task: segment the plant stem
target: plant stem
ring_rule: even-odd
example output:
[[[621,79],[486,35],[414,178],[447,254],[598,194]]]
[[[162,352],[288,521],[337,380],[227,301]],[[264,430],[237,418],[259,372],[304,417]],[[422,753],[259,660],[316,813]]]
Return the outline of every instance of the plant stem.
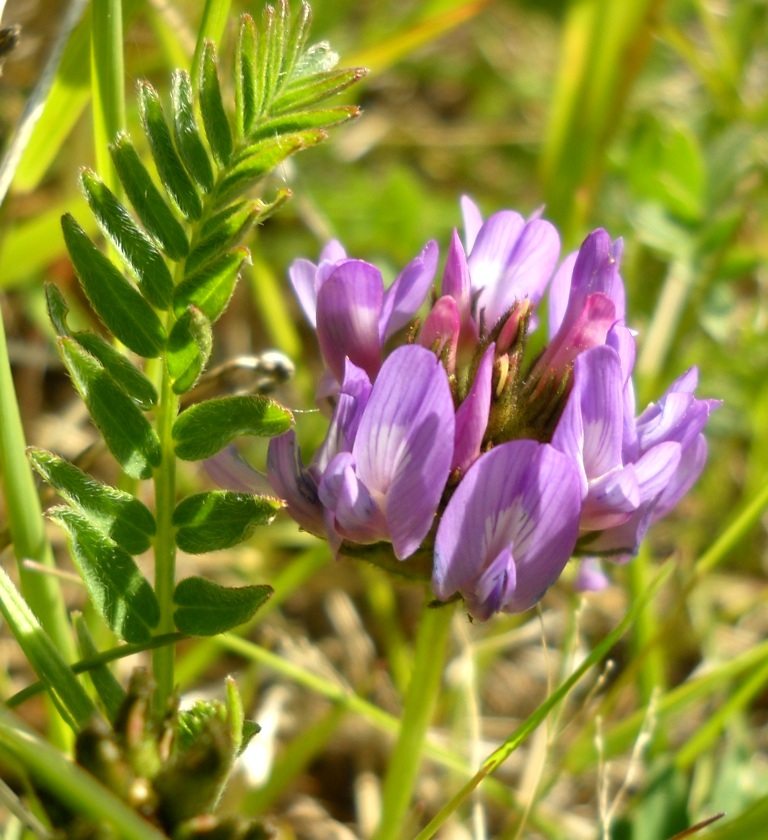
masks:
[[[393,840],[400,837],[408,811],[421,761],[422,749],[427,729],[431,720],[440,688],[453,611],[450,607],[423,610],[417,635],[413,670],[406,697],[404,710],[398,738],[391,756],[384,783],[382,807],[382,820],[373,840]]]
[[[173,445],[172,432],[178,409],[178,398],[171,388],[171,380],[163,364],[157,424],[157,430],[161,447],[161,463],[154,475],[157,531],[155,539],[155,593],[160,609],[160,620],[157,630],[159,634],[172,633],[175,629],[173,618],[173,595],[175,584],[175,563],[176,549],[172,518],[175,505],[175,485],[176,457]],[[160,713],[164,712],[174,689],[174,647],[170,645],[153,650],[153,674],[156,685],[155,708]]]

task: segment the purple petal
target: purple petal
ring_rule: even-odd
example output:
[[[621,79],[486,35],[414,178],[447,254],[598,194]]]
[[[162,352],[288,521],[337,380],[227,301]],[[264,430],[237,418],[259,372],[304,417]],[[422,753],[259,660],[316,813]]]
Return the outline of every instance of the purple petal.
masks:
[[[379,323],[379,332],[382,344],[396,332],[409,324],[424,301],[435,276],[439,252],[436,242],[430,240],[419,256],[408,264],[385,293]]]
[[[569,458],[549,445],[526,440],[516,440],[496,447],[478,459],[462,480],[442,516],[435,541],[435,561],[432,586],[437,597],[445,601],[459,590],[469,601],[474,597],[487,569],[508,547],[516,565],[515,593],[500,607],[507,612],[522,611],[534,605],[557,578],[571,555],[577,536],[581,497],[577,472]]]
[[[345,361],[347,357],[373,379],[381,363],[381,350],[378,338],[378,324],[383,298],[383,282],[379,270],[364,261],[349,260],[340,264],[331,274],[318,293],[317,318],[318,341],[326,363],[339,381],[343,379]]]
[[[329,428],[324,441],[313,460],[318,471],[323,472],[331,460],[338,452],[351,452],[363,412],[367,404],[372,387],[370,380],[365,372],[346,359],[344,380],[335,400],[335,406]]]
[[[376,380],[359,428],[353,449],[358,475],[373,497],[384,499],[384,508],[395,555],[403,560],[417,549],[428,532],[448,477],[453,450],[455,427],[453,402],[444,368],[431,352],[416,345],[408,345],[397,349],[387,358]]]
[[[486,283],[477,303],[478,311],[485,310],[486,323],[490,326],[496,323],[509,309],[517,301],[527,298],[534,302],[540,300],[551,277],[558,259],[560,246],[559,235],[553,225],[545,220],[535,219],[524,225],[517,238],[506,243],[508,251],[504,256],[502,268],[495,282]],[[475,275],[474,250],[469,262],[474,281]],[[483,237],[481,232],[477,242]]]
[[[455,442],[451,471],[466,472],[480,454],[480,449],[487,426],[490,411],[495,344],[491,343],[482,357],[469,393],[456,411]]]
[[[549,287],[548,298],[548,325],[550,339],[556,335],[563,321],[568,306],[568,302],[571,290],[573,270],[578,256],[578,252],[571,252],[563,261],[554,275]]]
[[[330,240],[325,246],[321,252],[318,266],[305,259],[296,259],[289,268],[289,277],[304,312],[312,327],[316,328],[316,319],[317,297],[319,290],[337,263],[347,258],[346,254],[340,243],[335,240]]]
[[[474,589],[466,598],[466,605],[468,610],[475,619],[482,621],[489,619],[493,614],[502,610],[513,598],[517,580],[516,567],[510,546],[505,546],[479,577]]]
[[[599,559],[594,557],[585,557],[580,561],[574,585],[576,592],[601,591],[607,587],[610,583],[608,578],[602,569],[601,564]]]
[[[359,480],[353,455],[348,452],[343,452],[334,457],[322,477],[318,491],[320,500],[328,511],[332,512],[334,530],[343,537],[360,544],[367,544],[387,539],[388,531],[383,512],[364,484]]]
[[[470,252],[474,246],[479,231],[483,224],[482,216],[478,207],[468,196],[462,196],[460,203],[461,207],[464,225],[466,251]]]
[[[271,494],[272,490],[265,475],[255,469],[243,459],[234,444],[230,444],[226,448],[210,458],[203,461],[203,466],[208,475],[219,487],[236,492],[256,494]]]
[[[323,512],[317,493],[317,484],[310,471],[306,469],[302,462],[294,430],[289,431],[270,440],[267,461],[267,477],[277,496],[285,501],[287,509],[294,520],[304,529],[318,536],[322,536],[325,532]]]
[[[468,258],[473,292],[488,288],[493,289],[500,282],[512,251],[525,225],[522,215],[514,211],[506,210],[495,213],[487,219],[480,229]]]

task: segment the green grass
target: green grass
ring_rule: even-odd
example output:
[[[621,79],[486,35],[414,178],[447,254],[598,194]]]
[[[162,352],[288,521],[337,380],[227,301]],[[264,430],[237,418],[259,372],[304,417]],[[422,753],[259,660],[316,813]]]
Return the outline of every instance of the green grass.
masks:
[[[278,395],[291,408],[311,408],[318,352],[288,287],[286,268],[298,255],[314,259],[327,236],[340,237],[350,255],[378,262],[393,275],[433,237],[445,248],[452,227],[460,225],[459,196],[472,195],[486,214],[509,206],[529,214],[541,206],[562,231],[564,249],[571,250],[596,226],[624,239],[629,325],[638,329],[637,389],[641,408],[693,363],[701,370],[699,394],[725,400],[708,425],[709,463],[697,486],[671,517],[655,527],[633,565],[614,569],[611,589],[581,598],[572,593],[572,568],[545,599],[539,612],[452,628],[447,667],[423,754],[416,805],[404,824],[403,838],[416,837],[432,819],[479,837],[662,840],[722,810],[728,815],[701,837],[753,837],[768,804],[768,745],[764,732],[768,675],[764,516],[768,478],[768,192],[766,188],[768,23],[762,0],[743,0],[721,15],[703,0],[496,2],[357,3],[316,1],[312,37],[329,40],[346,65],[368,64],[373,72],[346,97],[364,108],[362,118],[276,173],[275,187],[287,182],[295,198],[250,239],[254,263],[216,331],[215,362],[273,346],[292,353],[299,376]],[[413,658],[421,593],[363,566],[333,563],[323,547],[283,518],[241,548],[209,558],[180,557],[181,570],[236,584],[270,582],[277,596],[236,639],[189,643],[180,650],[177,672],[183,690],[221,684],[223,673],[235,671],[249,711],[264,726],[255,782],[233,784],[223,805],[245,813],[268,806],[285,838],[307,836],[306,820],[331,837],[330,819],[346,823],[360,836],[371,836]],[[0,225],[0,290],[27,442],[75,457],[92,433],[56,437],[54,418],[70,410],[68,383],[55,367],[43,372],[34,353],[52,350],[52,332],[41,315],[44,280],[74,288],[57,222],[62,211],[78,211],[77,171],[94,165],[87,37],[76,29],[44,113],[22,159]],[[136,130],[135,79],[148,77],[165,97],[173,61],[192,61],[203,4],[174,0],[171,21],[147,3],[125,3],[125,122]],[[657,578],[663,561],[668,569],[647,605],[608,654],[555,703],[534,732],[528,718],[617,626]],[[0,115],[8,132],[30,87],[11,57],[0,91]],[[469,797],[474,774],[512,736],[514,750]],[[326,427],[311,413],[297,418],[302,441],[319,441]],[[32,679],[17,660],[2,689],[6,698]],[[182,467],[177,479],[184,494],[207,487],[205,476]],[[97,136],[122,123],[122,114],[100,103]],[[19,502],[15,497],[0,507],[1,542]],[[223,4],[212,3],[206,25],[218,32]],[[117,66],[103,66],[103,89],[114,89]],[[226,24],[223,58],[231,60],[233,26]],[[67,588],[69,608],[82,607],[82,592]],[[65,549],[54,535],[58,564],[69,567]],[[263,446],[243,450],[263,465]],[[106,456],[92,468],[110,476]],[[232,0],[230,15],[253,6]]]

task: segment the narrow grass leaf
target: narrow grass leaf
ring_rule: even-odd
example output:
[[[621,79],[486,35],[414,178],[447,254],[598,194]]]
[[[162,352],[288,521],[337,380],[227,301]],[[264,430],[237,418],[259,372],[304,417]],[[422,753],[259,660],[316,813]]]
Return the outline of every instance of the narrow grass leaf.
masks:
[[[104,707],[109,721],[114,722],[126,696],[126,693],[105,662],[94,666],[86,672],[92,681],[98,697]],[[99,654],[82,614],[73,614],[72,620],[76,631],[80,652],[82,659],[96,658]]]
[[[149,233],[172,260],[181,260],[188,252],[188,241],[183,228],[157,188],[135,149],[129,137],[122,133],[110,147],[113,161],[124,189],[140,220]]]
[[[189,221],[196,221],[202,216],[202,205],[195,186],[186,171],[173,143],[170,129],[165,117],[160,99],[157,93],[149,83],[143,81],[139,87],[139,99],[142,124],[149,140],[154,162],[163,185],[178,208]]]
[[[241,18],[238,33],[235,56],[235,88],[236,120],[237,134],[242,140],[251,130],[256,118],[256,43],[257,35],[254,22],[250,15],[245,14]]]
[[[173,279],[162,255],[146,234],[137,226],[129,212],[93,171],[86,169],[81,172],[80,182],[89,205],[103,232],[110,240],[134,275],[140,290],[149,303],[160,309],[169,309],[172,299]]]
[[[72,509],[61,507],[48,511],[48,516],[62,526],[68,535],[72,557],[81,575],[94,605],[112,631],[125,641],[139,643],[148,641],[159,622],[160,612],[153,590],[130,555],[123,549],[93,526],[88,519]]]
[[[279,500],[220,490],[193,495],[181,501],[173,513],[173,523],[177,530],[177,544],[182,550],[191,554],[197,554],[224,549],[240,544],[249,538],[257,526],[269,524],[283,505]]]
[[[174,393],[181,394],[186,393],[195,385],[209,358],[212,346],[211,321],[196,307],[190,306],[175,323],[169,336],[166,354],[166,363]]]
[[[281,434],[291,427],[292,417],[289,411],[267,397],[256,395],[246,396],[235,396],[206,401],[192,406],[179,415],[174,425],[173,434],[177,456],[184,460],[198,460],[210,457],[222,449],[236,437],[243,435],[271,437]]]
[[[155,311],[106,256],[99,251],[72,216],[66,214],[62,219],[62,227],[66,244],[83,289],[93,308],[113,335],[141,357],[150,358],[158,356],[165,341],[165,331]]]
[[[174,135],[179,152],[186,169],[203,191],[207,193],[214,188],[214,175],[208,153],[202,140],[194,113],[193,89],[189,74],[181,70],[176,70],[172,78],[172,101],[174,121]]]
[[[27,661],[44,685],[64,720],[77,732],[89,722],[96,713],[94,705],[72,671],[41,627],[38,621],[4,569],[0,566],[0,613],[13,634]]]
[[[68,503],[90,522],[92,526],[133,555],[141,554],[149,549],[156,530],[155,519],[147,507],[135,496],[97,481],[69,462],[46,450],[30,447],[28,451],[29,458],[37,471]]]
[[[189,635],[198,636],[211,636],[219,634],[248,621],[253,615],[269,598],[273,591],[269,585],[254,585],[235,588],[224,587],[200,577],[190,577],[180,581],[174,592],[174,604],[178,607],[174,614],[174,621],[178,630]]]
[[[344,90],[364,77],[368,72],[365,68],[355,67],[305,77],[288,85],[272,103],[271,113],[276,115],[304,108],[312,107]]]
[[[134,478],[145,479],[152,475],[152,469],[160,464],[160,446],[156,433],[143,413],[134,402],[113,379],[99,362],[79,346],[73,339],[62,337],[58,340],[62,358],[80,395],[86,404],[94,422],[101,432],[108,447],[126,474]]]
[[[215,159],[220,166],[227,166],[231,157],[233,146],[233,141],[231,131],[226,113],[224,109],[218,74],[216,53],[214,44],[208,40],[203,49],[199,83],[200,97],[200,106],[206,135]]]
[[[187,276],[177,287],[174,296],[174,310],[179,318],[189,306],[194,306],[202,312],[211,323],[215,322],[225,310],[234,290],[240,268],[244,262],[250,259],[250,254],[247,248],[239,247],[226,252],[191,275]]]

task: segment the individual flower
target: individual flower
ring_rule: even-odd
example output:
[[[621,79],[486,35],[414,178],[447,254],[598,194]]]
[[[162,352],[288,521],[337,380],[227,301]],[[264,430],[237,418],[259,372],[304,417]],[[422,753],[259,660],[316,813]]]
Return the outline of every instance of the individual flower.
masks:
[[[424,348],[412,345],[396,349],[386,360],[368,393],[361,372],[349,362],[329,435],[316,460],[307,469],[302,465],[292,431],[270,442],[267,475],[275,491],[285,499],[289,511],[303,527],[316,534],[324,533],[337,550],[343,540],[366,545],[384,540],[391,541],[395,556],[402,561],[416,551],[431,528],[449,473],[454,450],[454,409],[447,376],[437,357]]]
[[[528,440],[519,440],[499,445],[480,457],[465,475],[442,515],[435,542],[432,588],[438,599],[448,600],[457,592],[461,593],[472,616],[483,621],[496,612],[519,612],[534,606],[559,576],[571,556],[577,537],[581,505],[577,470],[570,459],[550,445]]]

